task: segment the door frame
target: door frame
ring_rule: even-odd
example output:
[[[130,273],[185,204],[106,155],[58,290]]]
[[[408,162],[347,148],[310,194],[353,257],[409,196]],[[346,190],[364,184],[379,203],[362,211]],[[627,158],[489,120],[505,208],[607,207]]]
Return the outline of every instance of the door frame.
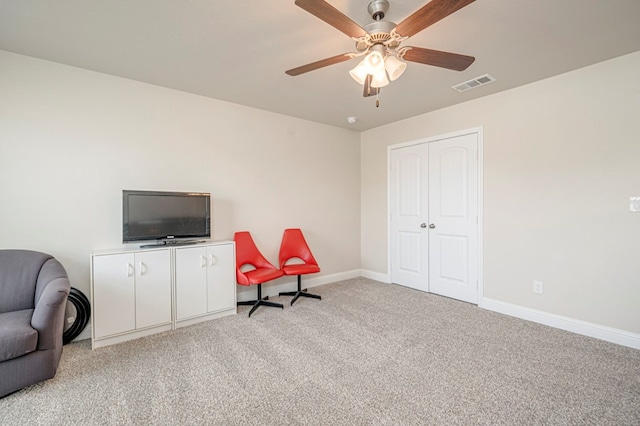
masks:
[[[426,143],[430,143],[452,138],[471,134],[475,134],[477,138],[478,165],[478,186],[477,190],[478,200],[478,225],[477,229],[478,247],[477,267],[478,275],[478,307],[482,304],[484,292],[483,278],[484,274],[483,267],[483,255],[484,249],[483,236],[483,147],[483,126],[438,135],[387,146],[387,271],[388,281],[392,283],[391,268],[392,251],[391,243],[391,150]]]

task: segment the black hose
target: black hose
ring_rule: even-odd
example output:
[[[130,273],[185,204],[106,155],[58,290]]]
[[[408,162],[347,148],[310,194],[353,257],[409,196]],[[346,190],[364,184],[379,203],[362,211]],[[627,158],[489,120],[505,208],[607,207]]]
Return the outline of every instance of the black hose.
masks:
[[[68,297],[67,308],[65,314],[65,326],[63,334],[63,344],[66,344],[72,341],[84,330],[89,321],[91,311],[89,299],[80,291],[72,287]],[[75,309],[75,314],[69,305],[72,304]]]

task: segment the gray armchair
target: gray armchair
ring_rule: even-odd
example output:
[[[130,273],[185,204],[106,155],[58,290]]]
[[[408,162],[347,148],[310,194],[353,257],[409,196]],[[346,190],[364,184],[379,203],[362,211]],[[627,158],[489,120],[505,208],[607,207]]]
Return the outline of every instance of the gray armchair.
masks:
[[[54,377],[62,354],[64,319],[67,298],[70,290],[70,283],[64,267],[50,255],[29,250],[0,250],[0,398],[28,386]]]

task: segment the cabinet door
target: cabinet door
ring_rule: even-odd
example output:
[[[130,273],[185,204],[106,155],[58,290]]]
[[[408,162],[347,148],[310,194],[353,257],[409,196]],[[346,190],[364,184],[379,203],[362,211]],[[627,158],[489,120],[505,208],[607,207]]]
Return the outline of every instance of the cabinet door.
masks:
[[[135,284],[134,255],[129,253],[123,254],[97,255],[92,257],[93,267],[93,312],[94,338],[98,338],[134,330],[135,326]]]
[[[206,314],[207,312],[207,253],[205,247],[191,247],[187,248],[179,248],[175,249],[176,302],[176,319],[179,320]]]
[[[167,323],[171,323],[171,283],[170,252],[169,249],[135,253],[135,269],[136,273],[135,286],[136,328],[138,329]]]
[[[208,312],[213,312],[226,309],[233,308],[235,304],[235,294],[236,290],[234,244],[225,244],[224,245],[208,246],[207,259],[208,264],[207,275],[207,279],[208,293],[207,297],[208,307]]]

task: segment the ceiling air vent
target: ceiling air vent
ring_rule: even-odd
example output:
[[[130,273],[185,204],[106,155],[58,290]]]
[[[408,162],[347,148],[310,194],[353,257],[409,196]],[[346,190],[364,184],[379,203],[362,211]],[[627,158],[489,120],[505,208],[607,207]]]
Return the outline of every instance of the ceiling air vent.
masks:
[[[497,79],[488,74],[484,75],[480,76],[462,83],[452,86],[452,90],[453,89],[459,92],[464,92],[471,89],[494,82]]]

